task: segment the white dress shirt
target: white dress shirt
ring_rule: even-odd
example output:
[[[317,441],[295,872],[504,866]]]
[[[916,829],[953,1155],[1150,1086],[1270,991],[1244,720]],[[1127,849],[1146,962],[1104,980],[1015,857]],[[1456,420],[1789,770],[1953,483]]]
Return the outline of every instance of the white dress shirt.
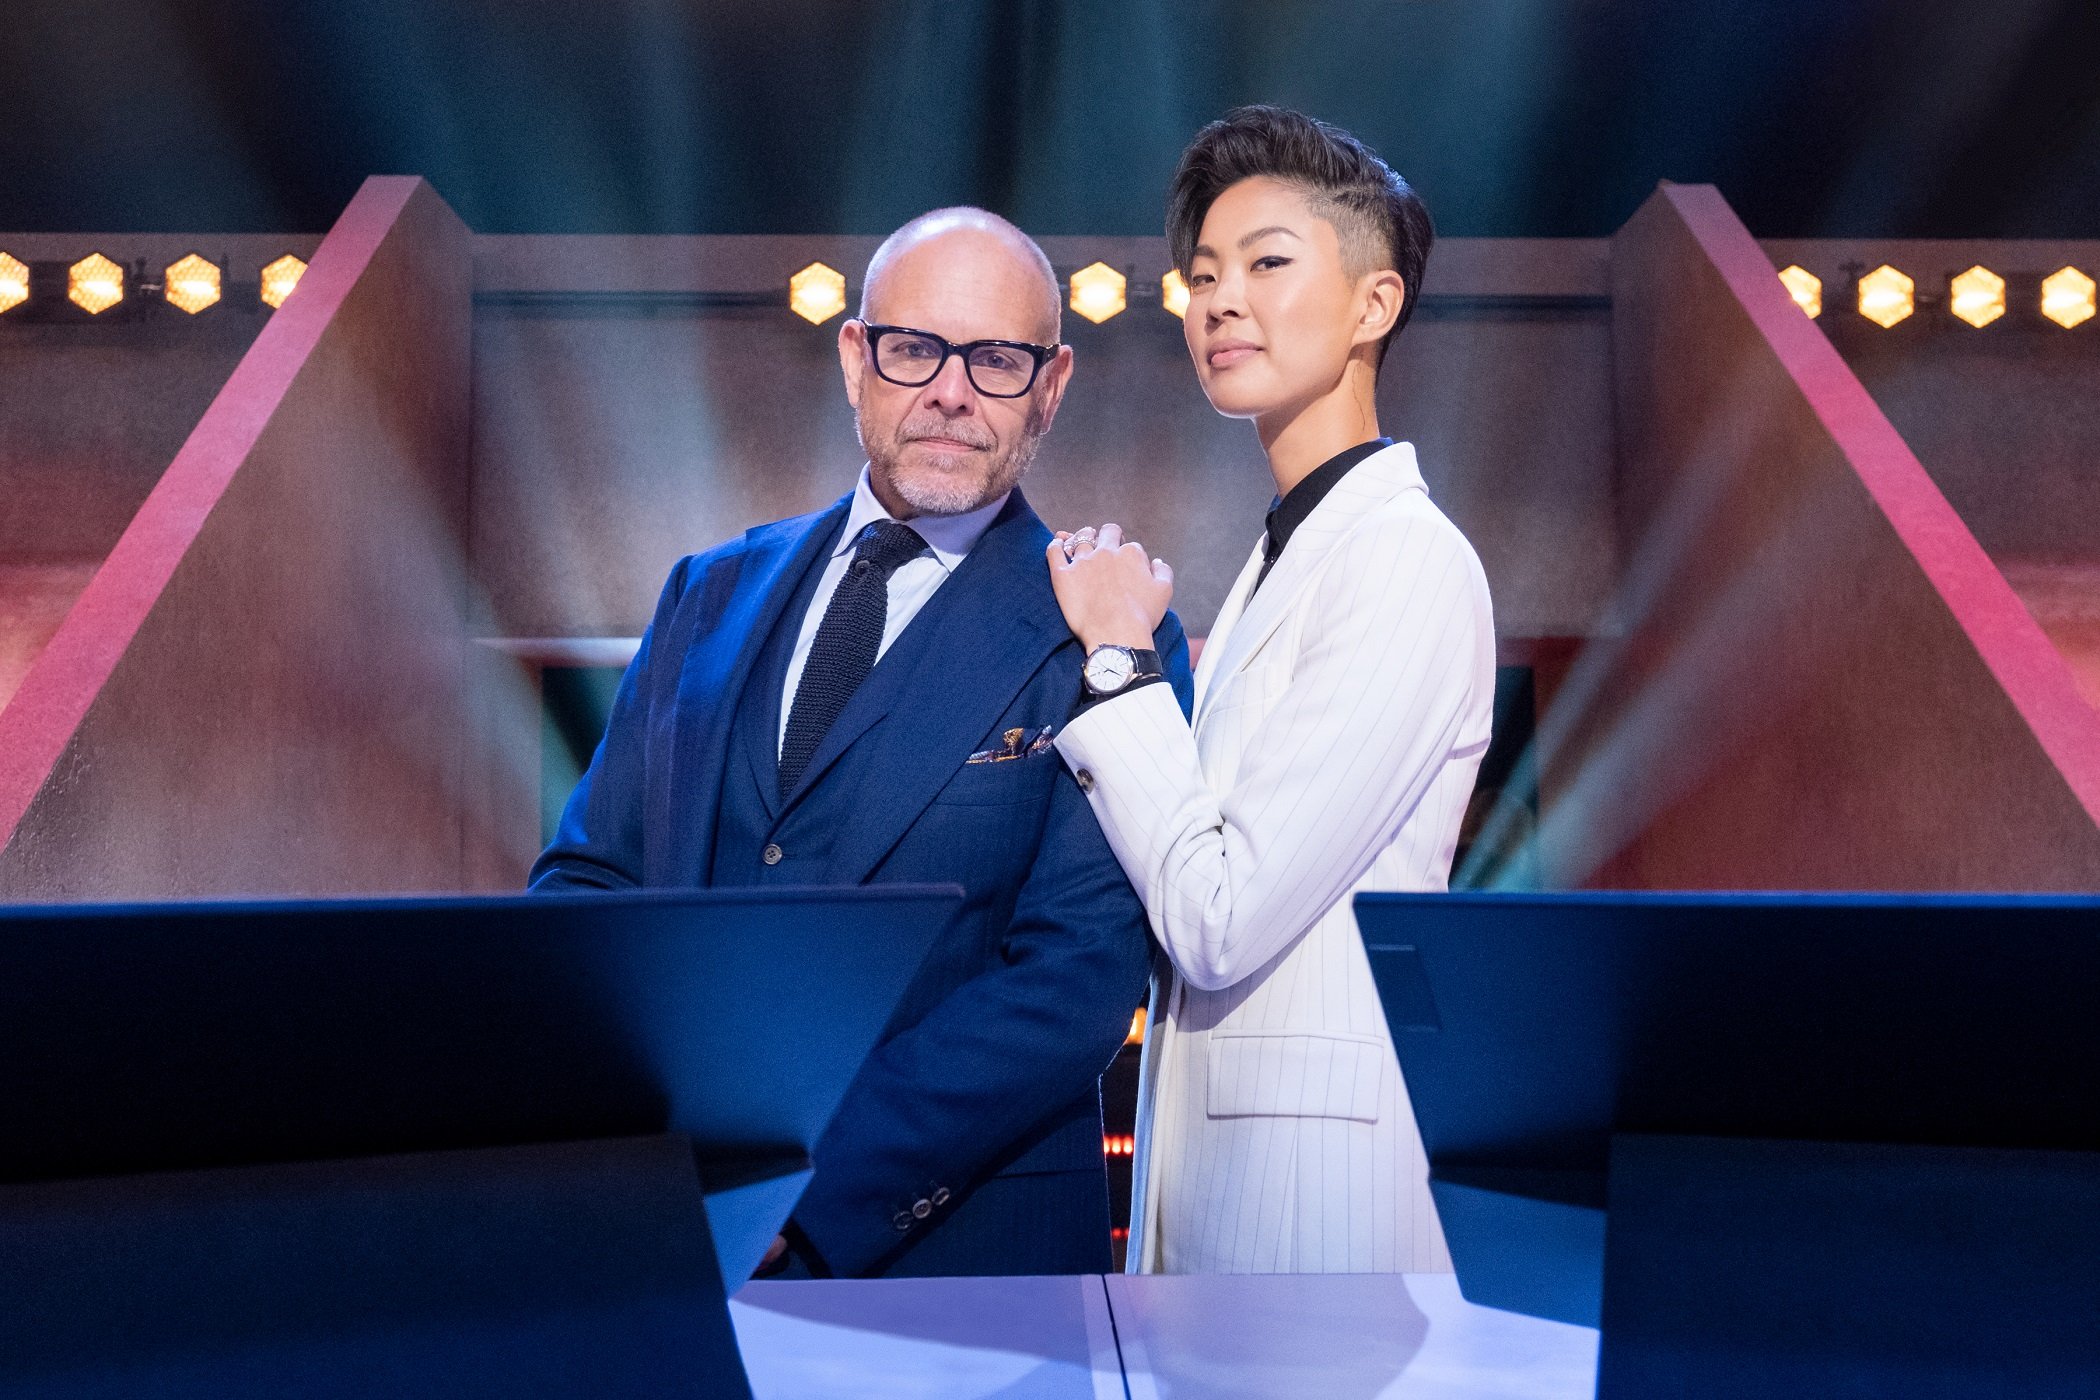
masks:
[[[967,514],[952,516],[917,516],[904,522],[924,539],[930,548],[897,568],[888,581],[886,621],[877,654],[877,661],[965,558],[1007,502],[1008,495],[1003,496]],[[845,526],[834,546],[802,623],[785,675],[776,750],[783,746],[796,692],[824,615],[849,565],[860,533],[871,523],[895,519],[873,494],[866,465],[857,482]]]

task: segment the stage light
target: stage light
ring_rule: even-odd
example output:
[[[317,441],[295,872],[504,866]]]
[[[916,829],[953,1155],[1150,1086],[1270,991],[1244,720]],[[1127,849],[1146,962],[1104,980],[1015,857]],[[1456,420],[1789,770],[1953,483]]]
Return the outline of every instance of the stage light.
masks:
[[[1098,324],[1122,312],[1126,307],[1126,278],[1104,263],[1098,261],[1074,273],[1070,279],[1070,308],[1090,322]]]
[[[4,252],[0,252],[0,314],[27,300],[29,293],[29,270],[26,264]]]
[[[1778,276],[1793,300],[1810,318],[1819,317],[1822,309],[1822,281],[1813,274],[1797,265],[1791,265],[1779,272]]]
[[[260,299],[273,309],[279,308],[297,287],[307,267],[306,262],[287,253],[261,269]]]
[[[120,266],[99,253],[94,253],[70,266],[68,276],[68,298],[90,314],[99,314],[122,301],[124,294],[124,271]]]
[[[846,309],[846,280],[843,274],[821,262],[813,262],[792,276],[789,281],[790,307],[797,314],[812,324],[822,324]]]
[[[1857,307],[1860,315],[1886,329],[1913,315],[1915,283],[1911,278],[1885,263],[1860,279],[1857,290]]]
[[[187,313],[194,315],[219,302],[222,294],[221,272],[217,265],[192,252],[165,269],[165,300]]]
[[[1190,302],[1190,292],[1186,280],[1178,270],[1170,270],[1162,277],[1161,290],[1161,303],[1164,310],[1178,318],[1184,318]]]
[[[2041,311],[2043,315],[2065,329],[2070,329],[2094,317],[2096,313],[2096,284],[2094,279],[2071,266],[2066,266],[2042,281]]]
[[[1146,1027],[1147,1009],[1141,1005],[1134,1012],[1125,1040],[1126,1045],[1142,1044]]]
[[[1983,328],[2005,314],[2006,306],[2004,279],[1978,264],[1953,278],[1950,284],[1949,309],[1955,317],[1976,328]]]

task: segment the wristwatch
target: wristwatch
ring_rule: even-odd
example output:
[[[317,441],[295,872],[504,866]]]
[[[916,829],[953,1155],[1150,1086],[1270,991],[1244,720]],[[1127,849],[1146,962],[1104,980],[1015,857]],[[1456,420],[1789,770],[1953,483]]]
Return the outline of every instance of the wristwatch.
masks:
[[[1089,652],[1082,668],[1082,679],[1087,696],[1103,698],[1119,694],[1140,682],[1162,678],[1164,674],[1160,655],[1156,650],[1131,648],[1118,645],[1101,645]]]

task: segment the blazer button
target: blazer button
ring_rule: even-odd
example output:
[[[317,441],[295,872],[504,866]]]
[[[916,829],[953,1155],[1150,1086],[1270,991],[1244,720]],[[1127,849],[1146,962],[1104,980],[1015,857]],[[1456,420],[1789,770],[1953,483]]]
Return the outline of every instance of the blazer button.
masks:
[[[1080,769],[1075,772],[1075,779],[1082,793],[1091,793],[1095,785],[1093,776],[1088,770]]]
[[[930,1198],[933,1205],[937,1207],[945,1205],[950,1198],[950,1191],[943,1186],[935,1190]]]
[[[770,867],[779,864],[784,857],[784,852],[778,844],[768,843],[762,850],[761,857],[764,864]]]
[[[923,1220],[930,1216],[932,1209],[932,1204],[928,1199],[922,1198],[911,1207],[911,1214],[915,1219]]]
[[[914,1218],[911,1212],[907,1210],[900,1210],[892,1218],[893,1227],[899,1232],[907,1232],[913,1227]]]

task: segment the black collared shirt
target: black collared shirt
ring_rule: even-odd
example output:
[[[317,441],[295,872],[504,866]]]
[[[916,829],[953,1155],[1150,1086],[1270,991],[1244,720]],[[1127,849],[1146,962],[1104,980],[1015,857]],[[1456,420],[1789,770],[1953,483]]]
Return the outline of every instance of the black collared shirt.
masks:
[[[1263,563],[1252,591],[1257,590],[1277,561],[1291,536],[1319,504],[1353,467],[1392,444],[1392,439],[1382,437],[1349,448],[1335,455],[1296,484],[1288,494],[1275,502],[1267,515]]]

